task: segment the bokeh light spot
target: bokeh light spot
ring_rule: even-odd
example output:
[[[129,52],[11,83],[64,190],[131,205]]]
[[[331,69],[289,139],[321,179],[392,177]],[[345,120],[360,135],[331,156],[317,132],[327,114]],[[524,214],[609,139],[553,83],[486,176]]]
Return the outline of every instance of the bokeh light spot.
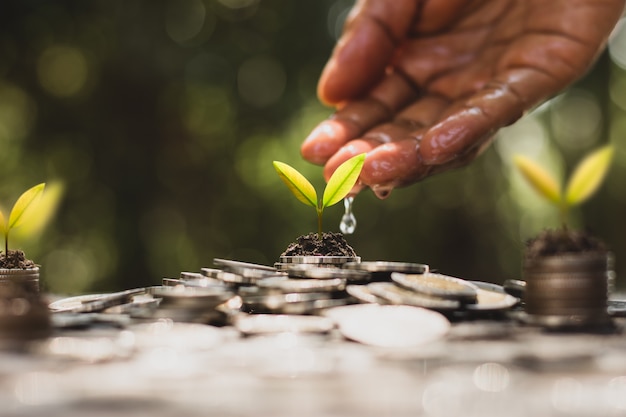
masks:
[[[344,23],[349,14],[354,2],[353,0],[341,0],[339,1],[335,1],[329,9],[327,17],[327,23],[328,31],[330,35],[333,39],[338,39],[340,36],[343,30]]]
[[[622,68],[626,69],[626,18],[622,18],[618,23],[612,33],[608,46],[609,54],[614,63]]]
[[[175,43],[184,44],[192,40],[201,33],[206,21],[206,8],[204,4],[201,0],[183,0],[170,1],[166,13],[165,28],[168,35]]]
[[[260,108],[266,107],[278,101],[285,91],[286,83],[286,74],[281,64],[277,61],[271,58],[265,57],[257,57],[245,61],[240,67],[238,73],[238,85],[239,93],[243,100],[252,106]]]
[[[36,107],[32,100],[22,89],[10,84],[0,84],[0,143],[22,139],[30,130],[34,121],[36,113]]]
[[[73,47],[56,45],[48,48],[40,55],[37,68],[39,81],[43,88],[51,94],[58,97],[70,97],[80,92],[84,87],[88,77],[88,65],[86,57],[79,49]]]

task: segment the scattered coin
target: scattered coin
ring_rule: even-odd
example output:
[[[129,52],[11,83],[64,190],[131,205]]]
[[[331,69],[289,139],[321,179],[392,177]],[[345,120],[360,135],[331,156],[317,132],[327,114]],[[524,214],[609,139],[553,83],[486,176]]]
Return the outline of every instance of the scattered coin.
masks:
[[[515,297],[519,298],[523,298],[526,290],[526,282],[522,280],[509,279],[504,281],[503,286],[504,290]]]
[[[309,293],[291,294],[287,294],[263,296],[256,298],[242,297],[243,303],[242,309],[250,313],[267,313],[290,314],[315,314],[319,311],[327,308],[346,305],[350,303],[349,298],[342,298],[334,299],[325,294]]]
[[[608,312],[611,316],[616,317],[626,317],[626,300],[609,300],[608,303]]]
[[[342,265],[342,268],[353,270],[364,271],[371,273],[373,281],[390,281],[392,272],[400,272],[410,274],[423,274],[429,271],[429,266],[424,264],[403,262],[383,261],[366,261],[362,262],[348,262]]]
[[[217,258],[213,259],[214,264],[220,266],[226,270],[238,272],[242,270],[252,269],[257,270],[276,271],[276,269],[270,266],[252,263],[232,260]]]
[[[181,272],[180,275],[180,279],[187,280],[201,279],[206,277],[206,276],[200,273],[194,272]]]
[[[456,299],[466,303],[476,302],[477,287],[465,280],[437,273],[413,274],[408,274],[393,272],[390,278],[399,285],[423,294],[450,299]]]
[[[382,305],[390,303],[386,300],[376,295],[369,289],[367,285],[353,285],[355,284],[346,286],[346,292],[353,297],[362,302],[365,303],[381,304]]]
[[[319,316],[288,315],[282,314],[277,315],[269,314],[257,314],[253,315],[248,315],[237,318],[234,323],[235,328],[245,335],[257,335],[290,332],[291,333],[320,333],[322,334],[330,332],[334,327],[334,322],[327,318]]]
[[[367,285],[368,289],[375,295],[388,301],[388,304],[416,306],[441,311],[455,310],[460,308],[460,301],[427,295],[410,290],[388,282],[375,282]]]
[[[264,305],[274,309],[279,308],[288,303],[303,302],[314,301],[320,299],[325,299],[330,298],[330,295],[323,293],[292,293],[274,292],[274,290],[262,290],[253,293],[249,293],[246,291],[240,291],[239,295],[241,296],[244,305]]]
[[[185,287],[178,286],[174,287],[162,286],[148,288],[148,292],[153,295],[153,297],[162,299],[159,307],[165,307],[174,306],[178,308],[197,309],[205,310],[214,308],[218,305],[224,302],[235,295],[232,291],[220,288],[207,288]]]
[[[229,284],[233,284],[252,285],[257,283],[261,280],[271,277],[282,276],[286,276],[286,274],[276,271],[272,271],[248,269],[249,270],[243,270],[239,273],[232,272],[222,271],[218,278],[220,280],[225,283]]]
[[[305,278],[321,280],[342,278],[350,282],[368,282],[371,277],[371,273],[366,271],[356,270],[349,270],[336,267],[321,267],[311,264],[296,264],[293,266],[288,268],[286,271],[289,276],[293,278]]]
[[[291,293],[320,292],[336,292],[345,290],[347,280],[339,278],[318,280],[320,279],[291,279],[284,277],[272,277],[259,281],[256,285],[261,288],[276,289],[284,292]]]
[[[113,306],[126,303],[131,300],[134,295],[146,292],[146,288],[137,288],[114,293],[102,294],[90,294],[71,297],[55,301],[49,304],[49,308],[52,312],[85,313],[101,311]]]
[[[410,306],[397,306],[370,304],[360,304],[336,308],[325,311],[323,315],[332,319],[337,323],[340,332],[345,338],[369,345],[390,348],[407,348],[417,346],[437,340],[445,336],[450,328],[450,322],[441,314],[431,310]]]
[[[201,268],[201,274],[209,278],[216,278],[216,280],[223,271],[222,269],[216,268]]]
[[[477,299],[476,303],[466,305],[466,309],[473,311],[489,311],[506,310],[511,308],[519,302],[519,299],[507,293],[498,291],[484,289],[479,287],[477,290]]]

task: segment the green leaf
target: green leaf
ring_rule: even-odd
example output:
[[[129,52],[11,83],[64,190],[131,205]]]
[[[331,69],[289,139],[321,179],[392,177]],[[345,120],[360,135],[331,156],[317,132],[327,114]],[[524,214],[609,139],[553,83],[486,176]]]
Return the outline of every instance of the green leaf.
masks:
[[[41,183],[24,192],[18,199],[14,205],[9,216],[7,228],[9,230],[13,228],[18,227],[29,220],[35,212],[33,208],[39,200],[45,187],[45,183]]]
[[[517,155],[512,158],[514,163],[523,176],[528,182],[540,195],[556,205],[559,205],[561,201],[561,196],[560,187],[554,177],[530,159],[520,155]]]
[[[566,200],[569,205],[574,205],[579,204],[590,197],[599,187],[605,177],[614,153],[614,148],[610,144],[595,151],[584,158],[576,168],[569,181],[566,190]]]
[[[366,154],[362,153],[347,160],[338,167],[329,179],[324,192],[322,203],[322,208],[331,206],[342,200],[352,189],[357,181],[365,161]]]
[[[300,173],[292,167],[284,163],[277,161],[273,161],[273,165],[279,176],[295,196],[300,201],[307,205],[317,207],[317,194],[311,183]]]
[[[23,240],[40,232],[49,222],[55,213],[64,191],[62,184],[54,182],[46,185],[45,189],[37,203],[30,206],[28,217],[28,221],[15,230],[14,237],[19,240]]]

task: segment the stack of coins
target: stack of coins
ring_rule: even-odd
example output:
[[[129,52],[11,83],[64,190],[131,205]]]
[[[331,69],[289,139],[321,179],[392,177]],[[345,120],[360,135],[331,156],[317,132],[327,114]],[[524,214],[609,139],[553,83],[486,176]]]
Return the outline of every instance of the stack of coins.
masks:
[[[277,269],[282,271],[290,269],[293,265],[306,265],[321,268],[326,267],[337,268],[347,263],[357,263],[361,261],[361,258],[357,256],[281,256],[279,259],[274,265]]]
[[[611,256],[604,253],[596,253],[586,256],[582,254],[553,256],[530,260],[526,260],[524,264],[524,276],[526,281],[525,302],[525,309],[531,321],[550,327],[573,327],[603,324],[607,324],[609,320],[607,309],[607,303],[610,279],[613,273],[612,268]]]
[[[6,283],[0,287],[0,348],[6,348],[10,349],[23,347],[23,344],[35,340],[45,338],[51,334],[50,313],[46,305],[39,294],[33,294],[30,289],[14,283]]]
[[[39,267],[33,267],[35,268],[21,269],[8,269],[0,268],[0,287],[17,285],[34,294],[39,293],[40,289],[39,285],[40,275]]]

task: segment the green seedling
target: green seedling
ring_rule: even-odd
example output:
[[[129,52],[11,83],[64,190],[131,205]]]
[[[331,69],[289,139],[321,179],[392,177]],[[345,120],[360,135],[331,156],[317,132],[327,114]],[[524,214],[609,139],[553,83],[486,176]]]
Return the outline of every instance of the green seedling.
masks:
[[[54,183],[44,195],[45,182],[32,187],[23,193],[17,200],[9,213],[8,219],[0,210],[0,230],[4,236],[5,246],[5,253],[8,257],[9,249],[9,234],[14,231],[24,238],[28,237],[42,229],[51,217],[56,208],[61,192],[61,187]]]
[[[316,209],[318,224],[318,238],[322,238],[322,214],[324,209],[337,203],[349,194],[358,179],[366,157],[365,153],[354,156],[343,163],[337,168],[328,181],[324,190],[323,197],[319,200],[315,189],[311,183],[300,173],[292,167],[284,163],[277,161],[272,162],[279,176],[299,201]]]
[[[593,195],[602,183],[610,165],[614,152],[613,146],[607,145],[587,155],[577,166],[570,177],[565,188],[549,173],[533,161],[521,155],[514,156],[513,161],[523,176],[537,193],[558,208],[563,227],[566,228],[570,209],[575,206],[581,204]]]

